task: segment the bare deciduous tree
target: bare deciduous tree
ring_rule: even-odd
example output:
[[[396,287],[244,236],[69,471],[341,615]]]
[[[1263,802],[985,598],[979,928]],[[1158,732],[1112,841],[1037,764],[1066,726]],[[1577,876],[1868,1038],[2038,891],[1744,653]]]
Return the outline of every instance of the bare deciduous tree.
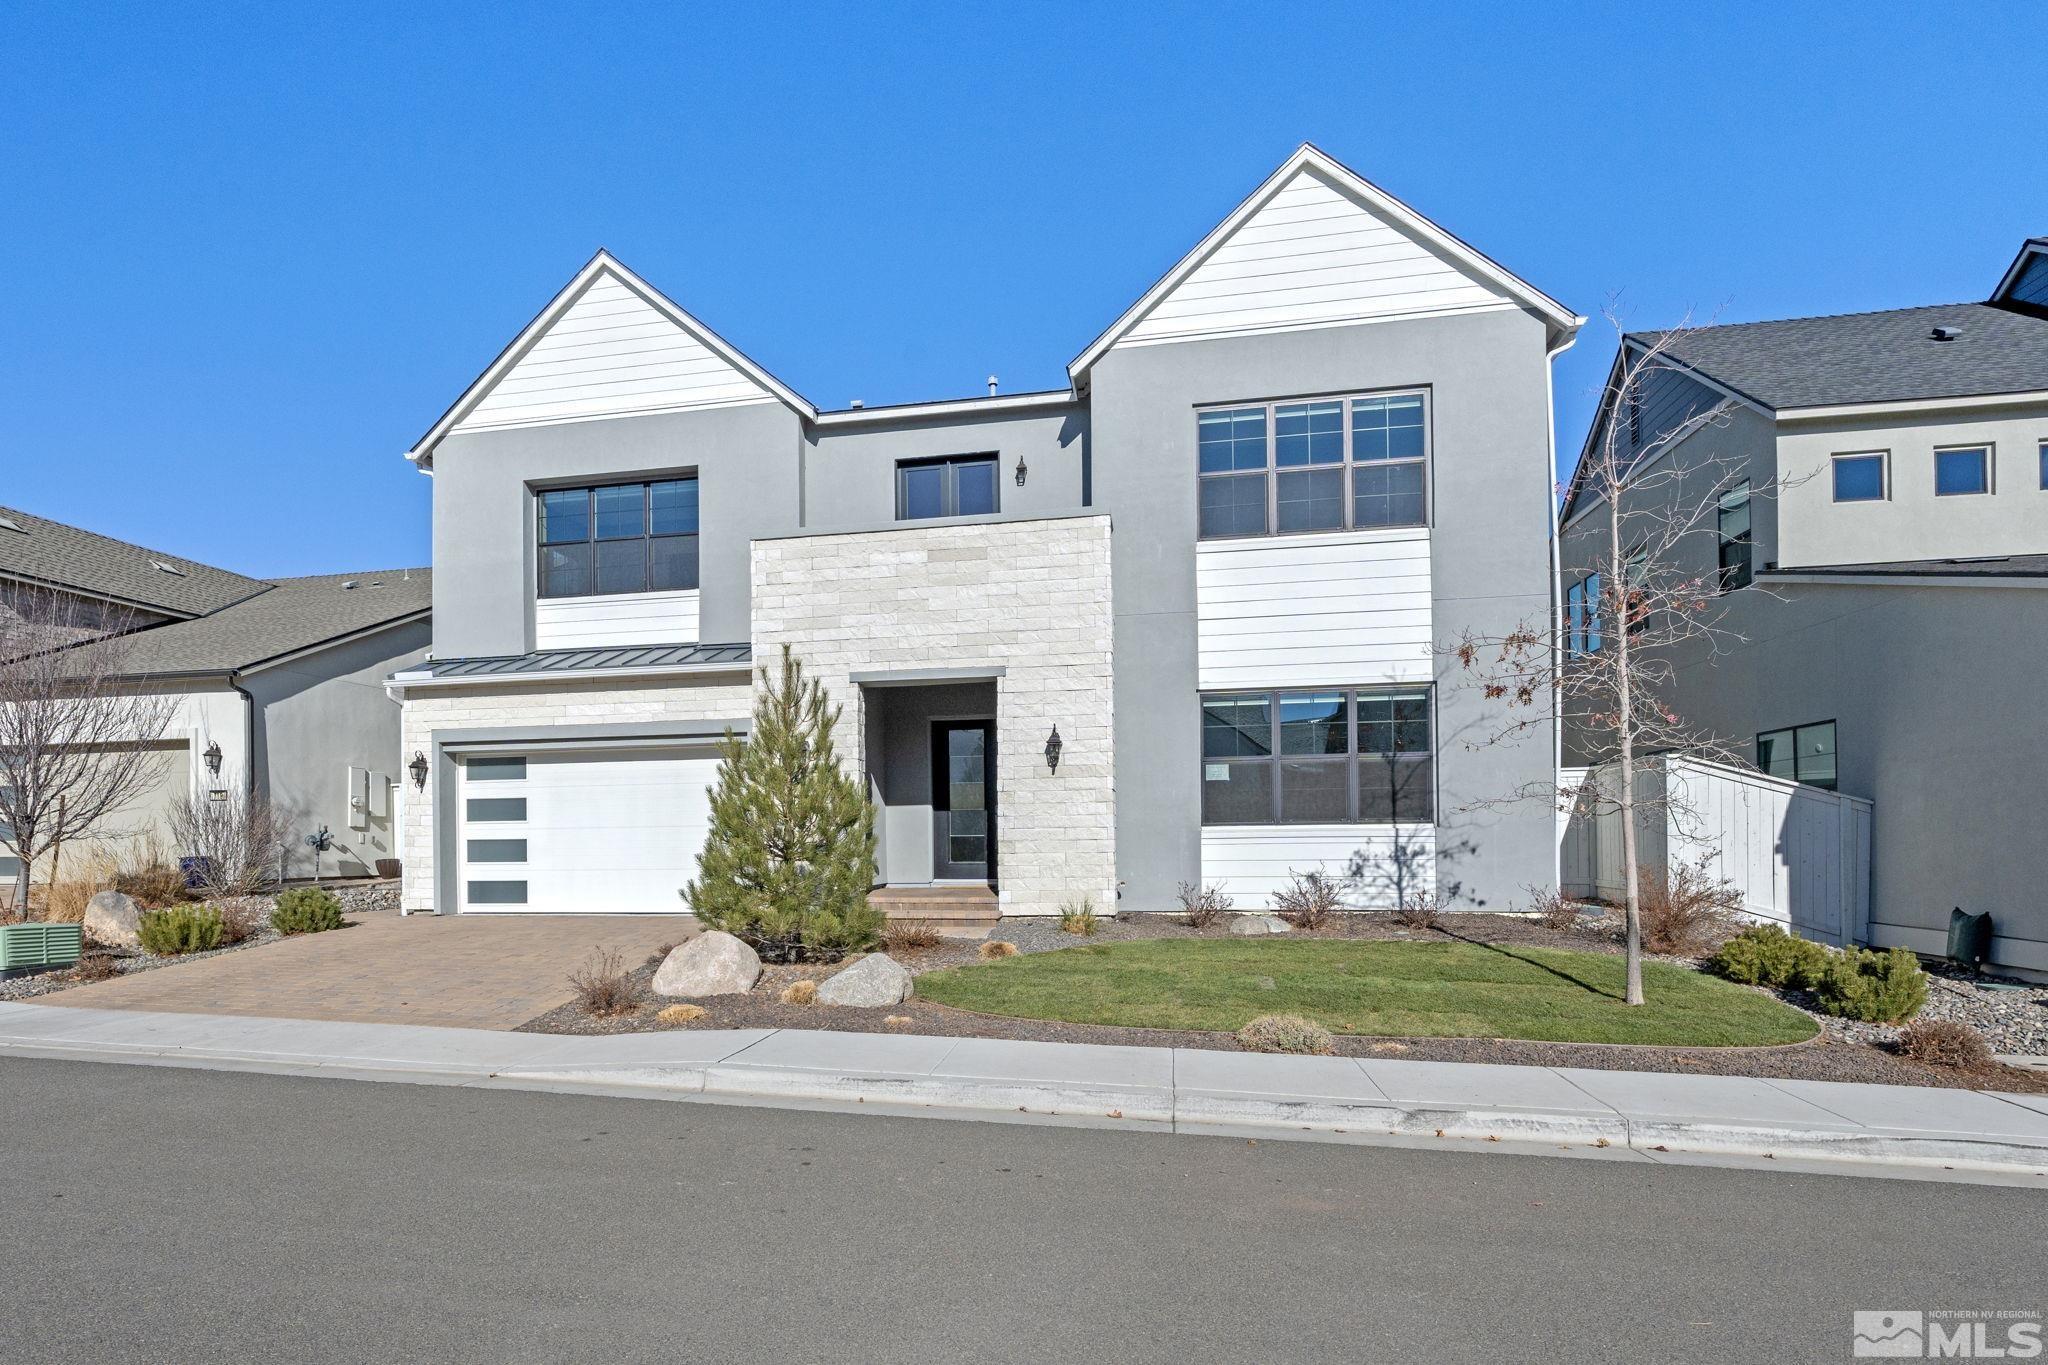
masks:
[[[39,859],[65,843],[84,837],[120,834],[111,823],[163,775],[163,758],[156,749],[175,711],[175,697],[137,691],[124,677],[125,639],[132,620],[115,609],[52,590],[12,585],[0,621],[0,836],[20,860],[12,901],[26,916],[31,869]]]
[[[221,792],[186,798],[171,808],[169,824],[177,848],[200,860],[194,872],[200,887],[213,897],[252,895],[276,879],[282,855],[292,838],[291,821],[267,801],[241,792]]]
[[[1588,571],[1585,590],[1549,617],[1525,620],[1501,636],[1466,635],[1450,647],[1470,682],[1504,707],[1501,726],[1473,743],[1501,742],[1546,722],[1566,727],[1591,767],[1586,785],[1566,788],[1556,781],[1502,799],[1540,799],[1585,816],[1618,813],[1622,833],[1627,1004],[1643,1004],[1641,895],[1637,820],[1672,801],[1670,783],[1658,792],[1639,790],[1637,776],[1647,756],[1696,756],[1724,762],[1741,761],[1722,741],[1685,720],[1671,704],[1677,655],[1720,648],[1741,638],[1723,624],[1725,592],[1748,584],[1748,561],[1722,562],[1723,532],[1746,542],[1750,504],[1787,486],[1781,478],[1745,485],[1739,498],[1727,492],[1739,474],[1732,461],[1690,449],[1682,460],[1662,458],[1682,441],[1730,421],[1733,404],[1727,400],[1700,405],[1654,403],[1660,381],[1677,373],[1668,358],[1690,329],[1683,327],[1623,342],[1603,395],[1601,424],[1583,454],[1573,485],[1579,504],[1597,507],[1599,550],[1577,567]],[[1650,429],[1663,409],[1674,415],[1666,425]],[[1617,315],[1610,309],[1606,319],[1626,338]]]

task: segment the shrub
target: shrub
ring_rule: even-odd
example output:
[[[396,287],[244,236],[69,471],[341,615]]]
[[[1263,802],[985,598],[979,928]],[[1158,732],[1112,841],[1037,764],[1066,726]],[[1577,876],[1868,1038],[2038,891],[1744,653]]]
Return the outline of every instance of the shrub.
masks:
[[[210,907],[182,904],[159,910],[142,912],[138,917],[138,940],[143,951],[158,956],[172,956],[212,950],[220,945],[225,930],[219,911]]]
[[[993,960],[1017,955],[1019,950],[1014,943],[996,940],[982,942],[978,949],[978,956],[984,960]]]
[[[1577,928],[1582,912],[1578,903],[1549,888],[1536,888],[1531,893],[1531,911],[1544,927],[1559,932],[1567,932]]]
[[[108,979],[119,974],[115,959],[112,955],[100,951],[83,955],[72,968],[68,974],[72,980],[80,982],[93,982]]]
[[[902,1029],[910,1027],[914,1022],[910,1016],[890,1015],[884,1018],[884,1026],[894,1029]]]
[[[344,927],[340,899],[324,889],[307,887],[288,890],[278,896],[271,917],[272,928],[284,935],[328,931]]]
[[[175,866],[164,863],[147,863],[119,870],[112,879],[113,888],[129,896],[143,909],[156,910],[191,902],[195,898],[187,886],[184,874]]]
[[[704,1007],[688,1003],[678,1003],[664,1007],[657,1015],[658,1021],[664,1024],[674,1026],[701,1018],[707,1013]]]
[[[810,1005],[815,1003],[818,989],[817,982],[809,979],[802,979],[792,982],[783,989],[779,997],[782,1003],[794,1005]]]
[[[630,975],[623,967],[623,954],[615,949],[600,949],[593,952],[582,967],[569,975],[568,980],[575,993],[575,1006],[584,1013],[598,1018],[628,1013],[638,1005],[639,992]]]
[[[1062,902],[1059,912],[1059,925],[1062,931],[1079,936],[1092,936],[1098,932],[1099,920],[1091,897],[1084,896],[1078,901]]]
[[[1826,973],[1832,953],[1824,945],[1790,935],[1775,923],[1748,926],[1722,944],[1704,964],[1708,971],[1739,983],[1785,989],[1813,989]]]
[[[1661,877],[1647,868],[1639,876],[1639,910],[1643,948],[1652,953],[1679,956],[1698,956],[1712,951],[1740,928],[1741,893],[1731,882],[1713,877],[1708,870],[1710,857],[1695,862],[1674,864]]]
[[[1189,927],[1200,929],[1214,926],[1232,907],[1234,901],[1215,886],[1202,886],[1189,882],[1182,882],[1176,890],[1182,909],[1182,918]]]
[[[1441,899],[1434,892],[1410,892],[1401,898],[1391,912],[1396,921],[1410,930],[1427,931],[1439,928],[1444,906]]]
[[[874,811],[863,786],[841,767],[831,738],[838,714],[815,679],[806,681],[798,662],[785,645],[778,678],[762,667],[750,733],[744,741],[727,734],[711,803],[710,829],[698,861],[699,874],[680,894],[702,926],[734,934],[769,962],[833,961],[881,944],[885,917],[867,901],[875,866]]]
[[[1941,1019],[1916,1019],[1904,1027],[1898,1042],[1899,1051],[1907,1058],[1929,1065],[1968,1071],[1986,1070],[1992,1066],[1995,1056],[1979,1031],[1959,1022]]]
[[[1830,956],[1826,971],[1813,989],[1821,1009],[1829,1014],[1865,1022],[1892,1023],[1913,1017],[1924,1005],[1927,993],[1926,976],[1914,955],[1907,949],[1895,948],[1882,952],[1851,947]]]
[[[44,920],[55,923],[81,923],[92,895],[105,888],[94,882],[86,880],[68,880],[53,884],[46,891],[43,912]],[[4,895],[6,888],[0,888],[0,895]]]
[[[1313,1022],[1297,1015],[1263,1015],[1254,1019],[1241,1028],[1235,1036],[1240,1045],[1251,1051],[1320,1055],[1331,1055],[1335,1049],[1330,1031]]]
[[[1321,871],[1313,871],[1303,875],[1290,873],[1289,884],[1274,896],[1274,908],[1280,916],[1297,929],[1312,930],[1323,927],[1334,913],[1341,908],[1341,898],[1336,886]]]
[[[275,881],[283,850],[292,843],[290,820],[266,801],[235,790],[219,797],[211,793],[185,799],[173,807],[168,818],[175,845],[194,859],[193,880],[212,899],[255,894]]]
[[[903,952],[929,950],[938,946],[941,936],[936,925],[927,919],[888,920],[884,932],[884,942],[890,952]]]

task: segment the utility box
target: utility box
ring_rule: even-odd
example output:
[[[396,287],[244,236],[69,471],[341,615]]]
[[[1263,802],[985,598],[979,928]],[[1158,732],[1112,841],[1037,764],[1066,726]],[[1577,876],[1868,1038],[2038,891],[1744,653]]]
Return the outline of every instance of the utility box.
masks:
[[[347,792],[348,828],[359,830],[366,828],[369,820],[369,771],[360,767],[350,766],[347,770]]]
[[[78,961],[82,950],[82,925],[62,923],[23,923],[0,926],[0,979],[8,979],[36,972],[70,967]]]
[[[1956,907],[1952,911],[1948,934],[1947,955],[1950,961],[1975,968],[1990,957],[1993,934],[1992,916],[1987,912],[1967,913]]]

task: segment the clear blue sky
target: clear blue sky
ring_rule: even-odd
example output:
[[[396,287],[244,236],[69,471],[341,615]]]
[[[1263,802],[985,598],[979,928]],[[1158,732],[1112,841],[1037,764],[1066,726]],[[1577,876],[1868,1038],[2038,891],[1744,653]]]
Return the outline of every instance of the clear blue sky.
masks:
[[[992,371],[1008,390],[1057,386],[1071,357],[1304,138],[1334,154],[1595,322],[1558,369],[1560,447],[1570,459],[1611,348],[1596,313],[1617,292],[1636,327],[1666,324],[1690,309],[1729,321],[1983,298],[2025,234],[2048,232],[2048,163],[2041,138],[2048,7],[1974,4],[1817,6],[1789,17],[1769,7],[1520,5],[1201,6],[1171,13],[1144,5],[536,6],[18,5],[0,28],[0,236],[9,270],[0,322],[0,502],[255,574],[333,571],[425,562],[429,487],[399,455],[600,244],[823,406],[973,395]]]

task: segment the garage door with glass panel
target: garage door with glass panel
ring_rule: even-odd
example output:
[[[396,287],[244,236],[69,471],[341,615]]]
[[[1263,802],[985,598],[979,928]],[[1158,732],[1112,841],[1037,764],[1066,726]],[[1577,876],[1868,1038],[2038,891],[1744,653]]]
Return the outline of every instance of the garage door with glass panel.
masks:
[[[679,891],[693,876],[709,824],[709,792],[719,762],[714,750],[701,746],[460,754],[459,898],[462,911],[561,913],[685,913]]]

